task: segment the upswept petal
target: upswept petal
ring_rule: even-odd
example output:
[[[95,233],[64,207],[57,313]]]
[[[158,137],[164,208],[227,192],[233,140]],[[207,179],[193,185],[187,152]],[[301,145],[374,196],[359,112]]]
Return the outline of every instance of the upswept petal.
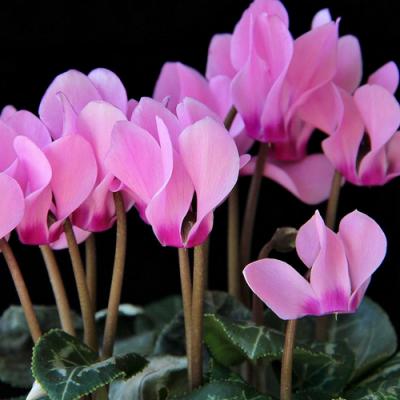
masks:
[[[338,234],[343,244],[348,262],[352,288],[352,294],[356,293],[369,279],[373,273],[380,265],[385,257],[387,245],[387,241],[384,233],[377,223],[367,215],[356,210],[351,213],[346,215],[340,222]]]
[[[223,126],[211,118],[206,118],[197,122],[183,131],[179,138],[179,148],[183,163],[193,183],[196,194],[197,206],[196,217],[196,221],[188,237],[188,246],[193,239],[197,230],[204,219],[223,201],[233,188],[238,178],[239,168],[239,156],[237,148],[234,141]]]
[[[255,16],[265,13],[269,15],[273,15],[279,17],[284,23],[287,27],[289,24],[289,17],[286,9],[280,0],[256,0],[251,3],[249,8],[250,12]]]
[[[87,104],[79,114],[76,125],[77,129],[77,133],[86,139],[91,144],[95,154],[98,165],[98,174],[97,181],[100,182],[108,172],[104,164],[105,157],[109,150],[111,143],[111,136],[113,128],[116,122],[126,120],[124,113],[119,109],[109,103],[102,101],[94,101]]]
[[[4,121],[0,119],[0,140],[1,144],[0,149],[0,172],[1,172],[8,168],[14,161],[16,156],[13,144],[14,140],[17,135],[17,133],[7,125]]]
[[[4,106],[0,113],[0,119],[4,121],[6,120],[17,111],[15,107],[11,105],[7,105],[5,106]]]
[[[324,154],[314,154],[296,162],[282,162],[276,161],[270,158],[267,162],[264,171],[264,176],[278,183],[303,202],[311,205],[318,204],[324,201],[329,197],[332,179],[334,172],[334,168]],[[255,158],[241,170],[241,174],[246,175],[250,175],[254,173],[255,167]]]
[[[386,176],[387,181],[399,175],[400,173],[400,159],[398,156],[400,153],[400,133],[398,130],[393,136],[386,146],[387,165]]]
[[[368,84],[359,88],[354,95],[354,100],[365,124],[367,132],[370,138],[371,146],[371,150],[378,149],[386,144],[396,131],[400,124],[400,107],[395,97],[389,93],[386,89],[381,86]]]
[[[236,76],[232,82],[232,93],[233,103],[242,117],[249,135],[255,139],[261,140],[260,133],[260,119],[266,97],[270,88],[270,83],[267,77],[268,68],[265,62],[254,52],[252,52],[248,61],[242,70]]]
[[[232,34],[217,34],[212,37],[209,47],[208,52],[208,57],[206,71],[206,76],[208,80],[215,77],[221,75],[225,76],[231,79],[236,75],[236,71],[231,62],[230,56],[231,46],[231,42]]]
[[[40,119],[30,112],[25,110],[20,110],[12,114],[7,120],[7,125],[13,129],[19,135],[25,136],[29,138],[40,148],[44,147],[51,143],[51,137],[49,131]]]
[[[86,104],[93,100],[101,100],[101,95],[87,76],[80,72],[75,70],[70,70],[57,76],[50,85],[46,91],[41,101],[39,108],[39,114],[40,118],[45,124],[54,138],[58,138],[62,135],[63,121],[63,108],[57,94],[61,92],[66,96],[76,113],[79,113]]]
[[[68,245],[65,234],[66,233],[62,232],[57,240],[52,242],[50,245],[52,249],[56,250],[60,250],[68,248]],[[87,231],[85,231],[73,225],[73,229],[77,243],[79,244],[84,242],[92,233]]]
[[[322,9],[315,14],[313,18],[311,26],[313,30],[314,29],[331,22],[332,21],[332,17],[329,8],[324,8],[326,9]]]
[[[135,109],[138,104],[138,101],[134,99],[130,99],[127,104],[127,119],[130,120],[131,120],[132,114],[133,113]]]
[[[340,38],[338,42],[337,71],[334,80],[335,83],[343,89],[352,94],[360,84],[362,77],[362,72],[363,66],[361,50],[359,41],[354,35],[347,35]]]
[[[105,161],[106,165],[110,172],[132,191],[139,203],[139,208],[146,206],[164,183],[164,174],[161,155],[161,150],[157,141],[151,134],[134,123],[126,121],[122,121],[115,124],[112,134],[111,147]]]
[[[123,84],[118,76],[113,72],[107,69],[103,68],[98,68],[91,71],[88,75],[88,77],[93,84],[101,95],[102,99],[116,107],[122,111],[126,116],[127,110],[127,106],[128,100],[126,90]]]
[[[29,244],[44,244],[48,243],[48,215],[51,205],[52,198],[50,184],[52,176],[52,172],[51,167],[45,155],[34,142],[24,136],[18,136],[14,142],[14,147],[16,152],[17,158],[13,177],[17,180],[23,190],[25,201],[25,209],[24,216],[17,228],[19,237],[22,243]]]
[[[192,98],[187,97],[180,103],[179,103],[176,109],[176,113],[179,121],[182,128],[183,129],[204,118],[209,117],[214,119],[219,122],[222,122],[218,114],[217,114],[202,103],[197,100]]]
[[[196,70],[181,63],[177,62],[166,62],[162,68],[160,75],[156,84],[153,96],[155,100],[161,101],[168,96],[168,109],[175,113],[176,107],[185,97],[191,97],[205,104],[212,109],[216,109],[216,105],[206,79]]]
[[[61,138],[55,141],[44,149],[45,154],[52,168],[52,176],[51,185],[55,206],[55,217],[59,220],[63,220],[71,215],[87,198],[92,192],[97,176],[97,165],[95,156],[90,144],[83,137],[76,135],[69,135]]]
[[[368,84],[372,85],[375,84],[383,87],[387,90],[392,94],[395,93],[399,84],[399,71],[397,65],[392,61],[387,63],[381,67],[379,69],[369,76],[368,80]]]
[[[147,131],[149,133],[158,141],[157,117],[162,119],[167,128],[171,138],[171,140],[174,145],[177,143],[177,139],[181,131],[177,118],[165,105],[158,101],[145,97],[140,99],[140,100],[131,116],[131,121]]]
[[[0,239],[3,238],[11,232],[20,222],[24,214],[24,200],[22,191],[18,183],[14,179],[3,173],[0,173],[0,191],[2,194],[0,197]]]
[[[254,293],[270,308],[282,319],[286,320],[291,319],[297,319],[309,314],[316,315],[320,314],[320,307],[316,296],[309,282],[287,263],[274,259],[262,259],[246,266],[243,272],[246,282]]]
[[[323,151],[328,158],[339,172],[349,181],[355,184],[359,183],[356,168],[357,159],[360,146],[364,133],[364,125],[359,112],[352,97],[346,91],[340,90],[344,107],[343,121],[338,131],[333,134],[322,142]]]

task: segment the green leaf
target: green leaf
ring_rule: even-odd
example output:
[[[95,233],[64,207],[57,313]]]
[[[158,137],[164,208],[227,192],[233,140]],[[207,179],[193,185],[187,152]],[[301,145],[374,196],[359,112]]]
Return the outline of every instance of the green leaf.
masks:
[[[353,371],[354,365],[354,356],[352,352],[343,341],[342,343],[314,343],[310,346],[310,350],[314,353],[321,353],[330,357],[308,357],[308,360],[304,357],[295,356],[294,360],[293,371],[296,376],[295,387],[299,398],[321,399],[336,396],[341,393],[344,388],[349,381]],[[325,398],[320,395],[324,393]]]
[[[400,398],[400,353],[397,353],[396,355],[387,361],[377,369],[369,376],[364,379],[346,393],[346,398],[349,400],[363,399],[361,400],[389,399],[391,400]]]
[[[168,396],[177,395],[185,391],[187,387],[186,373],[187,365],[186,357],[161,356],[150,359],[149,364],[138,374],[124,382],[116,382],[111,385],[110,392],[110,400],[159,400]]]
[[[257,392],[251,387],[245,384],[226,381],[227,382],[219,381],[215,381],[204,385],[200,388],[195,390],[190,393],[180,397],[176,398],[176,400],[272,400],[272,398],[266,395],[263,395]]]
[[[40,338],[33,351],[32,370],[34,377],[47,392],[51,400],[75,400],[117,379],[125,379],[139,372],[146,366],[147,362],[143,357],[133,353],[117,357],[112,357],[103,361],[98,361],[98,357],[95,352],[76,338],[71,336],[60,330],[51,330]]]
[[[214,359],[210,358],[208,367],[207,376],[209,382],[222,381],[227,381],[237,383],[245,383],[242,378],[239,374],[224,366],[219,363]]]
[[[15,387],[24,388],[30,388],[33,382],[33,380],[30,368],[33,344],[25,318],[22,307],[18,306],[10,306],[3,314],[0,319],[0,380]],[[54,328],[59,328],[60,324],[57,310],[55,306],[35,306],[35,311],[41,327],[44,332]],[[75,314],[73,314],[74,322],[77,329],[81,328],[81,319]]]
[[[337,320],[333,321],[330,331],[330,336],[329,340],[335,342],[345,340],[355,355],[355,371],[353,375],[353,379],[363,375],[365,372],[382,363],[389,358],[395,353],[397,346],[397,340],[395,331],[387,315],[381,307],[366,297],[357,312],[353,314],[342,315],[338,315]]]

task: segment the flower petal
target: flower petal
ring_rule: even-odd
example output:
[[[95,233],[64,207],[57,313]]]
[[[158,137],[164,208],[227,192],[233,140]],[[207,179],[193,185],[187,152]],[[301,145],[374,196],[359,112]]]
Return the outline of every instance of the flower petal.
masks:
[[[352,294],[356,293],[371,276],[375,270],[379,267],[385,257],[387,245],[387,241],[384,233],[377,223],[367,215],[356,210],[351,213],[346,215],[341,221],[339,227],[339,235],[343,243],[349,265],[349,271],[351,280]]]
[[[204,118],[209,117],[214,119],[219,122],[222,122],[220,117],[214,112],[207,107],[207,106],[195,99],[186,97],[188,98],[184,98],[182,102],[178,104],[176,111],[177,116],[180,123],[183,129]]]
[[[4,106],[0,113],[0,119],[4,120],[4,121],[6,120],[17,111],[15,107],[11,105],[8,105]]]
[[[71,135],[60,138],[45,148],[45,153],[52,168],[53,174],[51,184],[55,205],[55,215],[58,220],[63,220],[69,216],[83,203],[93,190],[97,175],[97,165],[94,153],[89,143],[83,138],[77,135]]]
[[[246,282],[254,293],[275,313],[282,319],[286,320],[291,319],[297,319],[307,315],[320,315],[320,310],[319,303],[311,286],[299,273],[288,264],[279,260],[273,259],[262,259],[246,266],[243,272]]]
[[[236,73],[236,71],[233,66],[230,59],[231,43],[232,34],[217,34],[212,37],[209,47],[208,52],[208,57],[206,70],[206,74],[207,80],[217,76],[222,75],[231,78],[233,78]]]
[[[76,113],[79,113],[86,104],[93,100],[101,100],[101,95],[87,76],[80,72],[75,70],[70,70],[57,76],[49,86],[41,101],[39,108],[39,115],[52,134],[53,138],[57,138],[62,135],[63,121],[63,107],[57,95],[59,92],[63,93],[71,104]]]
[[[325,8],[317,12],[313,18],[312,23],[312,29],[314,29],[331,22],[332,21],[332,17],[329,9]]]
[[[127,104],[128,102],[126,90],[123,84],[118,76],[113,72],[107,69],[103,68],[98,68],[91,71],[87,76],[97,89],[103,100],[111,104],[119,109],[126,115],[127,111]]]
[[[14,140],[17,135],[17,133],[2,120],[0,120],[0,140],[1,144],[0,149],[0,170],[1,172],[8,168],[14,161],[16,156],[13,144]]]
[[[387,90],[392,94],[395,94],[399,83],[399,71],[397,65],[393,62],[388,62],[368,77],[368,84],[372,85],[375,84],[383,87]]]
[[[204,219],[223,201],[233,188],[238,178],[239,168],[240,161],[238,151],[234,141],[223,126],[211,118],[206,118],[197,122],[183,131],[179,138],[179,144],[180,152],[184,165],[190,176],[194,186],[197,198],[197,213],[196,222],[191,231],[188,238],[188,245],[191,246],[193,241],[205,240],[206,236],[196,240],[196,231]]]
[[[2,194],[0,197],[0,239],[3,238],[11,232],[20,222],[24,214],[24,200],[22,191],[19,185],[14,179],[3,173],[0,173],[0,191]]]

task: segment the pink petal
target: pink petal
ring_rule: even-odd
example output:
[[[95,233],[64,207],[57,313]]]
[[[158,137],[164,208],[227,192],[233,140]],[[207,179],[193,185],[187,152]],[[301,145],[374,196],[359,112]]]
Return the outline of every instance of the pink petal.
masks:
[[[209,117],[214,119],[219,122],[222,122],[220,117],[206,106],[202,103],[194,99],[190,98],[185,98],[182,102],[178,104],[176,111],[177,116],[181,126],[184,128],[204,118]]]
[[[40,148],[44,147],[51,143],[51,137],[49,131],[40,119],[30,112],[25,110],[21,110],[12,114],[7,120],[7,125],[13,129],[19,135],[25,136],[29,138]]]
[[[399,175],[400,173],[400,159],[397,154],[400,154],[400,132],[396,132],[389,142],[386,147],[387,163],[388,163],[387,168],[386,174],[387,181]]]
[[[60,250],[68,248],[67,240],[66,239],[65,234],[66,233],[62,232],[58,240],[55,241],[50,244],[53,250]],[[78,244],[82,243],[93,233],[86,231],[85,231],[75,226],[73,226],[73,230]]]
[[[103,179],[108,172],[104,165],[104,160],[109,150],[111,143],[111,133],[116,122],[126,120],[126,118],[122,111],[109,103],[102,101],[94,101],[87,104],[81,112],[78,117],[76,125],[78,134],[84,137],[91,145],[94,151],[98,165],[98,182]]]
[[[275,259],[264,259],[252,263],[246,266],[243,272],[246,282],[254,293],[275,313],[282,319],[286,320],[291,319],[297,319],[307,315],[320,315],[320,307],[316,296],[310,284],[294,269],[286,263]]]
[[[194,69],[180,63],[175,63],[167,62],[163,67],[156,85],[153,96],[155,100],[161,101],[168,96],[168,109],[175,113],[177,104],[181,102],[186,97],[191,97],[203,103],[212,109],[217,108],[206,80],[201,74]]]
[[[232,106],[232,100],[231,85],[232,79],[226,76],[219,75],[209,80],[209,86],[217,104],[217,108],[213,111],[217,112],[222,119],[224,119],[230,110]]]
[[[375,84],[383,87],[387,90],[392,94],[396,92],[399,82],[399,71],[397,65],[393,62],[388,62],[376,71],[371,75],[369,76],[368,80],[368,84],[372,85]]]
[[[344,112],[342,98],[339,91],[335,85],[331,83],[328,83],[313,92],[301,106],[297,109],[298,116],[301,120],[322,131],[329,134],[334,133],[342,122]]]
[[[14,140],[17,135],[17,133],[7,125],[4,121],[0,119],[0,140],[1,144],[0,149],[0,171],[3,171],[8,168],[12,164],[16,157],[16,156],[13,144]]]
[[[273,15],[279,17],[284,23],[287,27],[289,24],[289,17],[287,12],[284,6],[281,1],[277,0],[255,0],[250,5],[249,9],[254,16],[257,16],[261,14],[265,13],[269,15]]]
[[[4,120],[4,121],[6,120],[17,111],[15,107],[11,105],[7,105],[1,110],[0,115],[0,119]]]
[[[128,102],[127,107],[127,118],[130,120],[132,116],[132,114],[138,103],[139,102],[134,99],[130,99]]]
[[[357,38],[351,35],[347,35],[340,38],[338,42],[338,49],[337,72],[333,81],[339,86],[350,93],[354,92],[361,82],[363,65],[360,44]]]
[[[142,205],[147,205],[163,184],[164,180],[164,174],[161,155],[161,149],[155,138],[147,131],[131,122],[123,121],[117,123],[114,128],[112,135],[112,142],[111,147],[106,159],[106,164],[110,172],[129,188],[140,201]]]
[[[297,162],[281,162],[270,159],[266,164],[264,171],[265,176],[278,183],[290,192],[300,200],[306,204],[317,204],[323,202],[329,197],[331,184],[334,172],[334,167],[323,154],[313,154]],[[241,171],[241,174],[247,175],[254,173],[255,164],[254,160]]]
[[[364,85],[357,90],[354,95],[354,100],[364,121],[371,143],[371,149],[374,150],[384,146],[396,131],[400,123],[400,107],[395,97],[382,87],[377,85]]]
[[[314,29],[331,22],[332,21],[332,17],[328,7],[317,12],[313,18],[312,23],[312,29]]]
[[[339,227],[339,235],[343,243],[348,262],[353,296],[370,278],[373,273],[380,265],[385,257],[387,245],[387,241],[384,233],[377,223],[367,215],[356,210],[344,217],[341,221]]]
[[[231,41],[232,35],[228,34],[217,34],[212,37],[208,51],[208,58],[207,62],[206,75],[207,79],[210,79],[219,75],[222,75],[231,78],[233,78],[236,73],[236,71],[233,66],[230,59]]]
[[[0,197],[0,238],[3,238],[11,232],[20,222],[24,214],[24,202],[22,190],[16,181],[12,178],[5,174],[0,173],[0,191],[2,194]]]
[[[48,243],[48,214],[51,207],[51,203],[52,197],[50,185],[52,174],[51,167],[44,153],[39,149],[35,143],[28,138],[23,136],[19,136],[14,140],[14,145],[17,156],[17,161],[14,176],[19,183],[24,192],[25,202],[25,211],[24,216],[17,229],[20,240],[26,244],[44,244]]]
[[[364,126],[361,117],[352,97],[341,89],[341,94],[344,107],[344,114],[342,124],[337,132],[336,132],[322,142],[322,146],[325,154],[338,171],[348,180],[356,185],[359,182],[356,169],[356,164],[360,146],[364,133]]]
[[[76,123],[78,115],[70,102],[67,98],[63,93],[59,92],[57,96],[62,106],[63,114],[63,122],[61,135],[58,136],[60,137],[77,133]]]
[[[53,174],[51,184],[55,205],[55,215],[58,220],[63,220],[66,218],[82,204],[92,191],[97,178],[97,166],[95,156],[89,143],[83,138],[77,135],[71,135],[60,138],[45,148],[45,153],[52,168]]]
[[[76,113],[79,113],[86,104],[93,100],[101,100],[101,96],[96,88],[87,76],[80,72],[75,70],[70,70],[57,76],[49,86],[41,101],[39,108],[39,116],[49,129],[54,138],[60,137],[62,133],[63,123],[63,108],[57,95],[60,92],[66,96]]]
[[[176,116],[160,102],[149,98],[141,98],[134,111],[131,117],[131,121],[147,131],[149,133],[158,141],[157,117],[162,119],[167,127],[173,144],[175,144],[180,133],[181,129]]]
[[[120,79],[116,74],[109,70],[104,68],[98,68],[91,71],[88,75],[88,77],[93,84],[101,95],[102,99],[116,107],[126,114],[127,110],[127,104],[128,102],[126,90],[123,84]]]
[[[288,70],[288,74],[287,78],[290,86],[294,88],[293,97],[298,98],[313,89],[320,87],[333,79],[336,73],[337,67],[337,54],[338,32],[338,27],[336,23],[331,22],[306,33],[295,40],[293,57]]]
[[[197,122],[183,131],[179,138],[179,144],[180,152],[184,165],[190,176],[193,183],[196,194],[197,202],[197,213],[196,222],[191,231],[188,238],[188,246],[192,246],[194,242],[198,243],[205,240],[206,236],[196,237],[196,232],[204,219],[223,201],[233,188],[238,178],[239,166],[239,155],[235,143],[223,126],[211,118],[206,118]]]

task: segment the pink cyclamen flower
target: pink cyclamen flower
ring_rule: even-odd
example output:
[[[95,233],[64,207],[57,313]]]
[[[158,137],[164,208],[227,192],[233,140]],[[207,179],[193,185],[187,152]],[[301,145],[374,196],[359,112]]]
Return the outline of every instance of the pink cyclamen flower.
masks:
[[[365,214],[355,211],[347,215],[340,221],[338,234],[326,227],[320,215],[317,211],[313,217],[299,229],[296,241],[296,248],[298,256],[310,270],[310,281],[306,279],[292,267],[286,263],[276,259],[268,258],[251,263],[244,269],[244,275],[247,283],[255,294],[282,319],[295,319],[308,315],[320,315],[336,313],[348,313],[355,312],[361,302],[369,284],[371,276],[384,259],[386,252],[386,238],[382,230],[376,222]]]
[[[112,72],[101,67],[90,72],[87,76],[78,71],[70,70],[56,77],[47,90],[40,104],[39,115],[49,129],[54,139],[74,135],[84,138],[90,145],[95,156],[97,172],[94,188],[90,195],[73,214],[72,220],[75,225],[87,231],[94,232],[106,230],[111,227],[115,219],[115,208],[110,188],[115,178],[107,169],[103,163],[111,143],[111,134],[114,124],[118,121],[127,120],[137,103],[132,100],[128,102],[126,91],[120,79]],[[132,200],[125,196],[125,205],[128,210],[132,204]]]
[[[15,111],[0,120],[0,138],[1,144],[0,171],[15,179],[19,184],[23,193],[25,205],[24,215],[17,228],[18,235],[22,242],[28,244],[50,244],[58,240],[62,232],[62,224],[87,197],[91,193],[97,173],[96,163],[93,152],[88,142],[83,138],[76,136],[63,137],[53,141],[45,125],[33,114],[25,110]],[[50,215],[55,222],[49,227],[48,221]]]
[[[393,94],[397,87],[399,79],[398,69],[394,63],[388,63],[370,76],[367,84],[359,88],[352,95],[341,89],[341,94],[344,106],[344,115],[343,120],[337,131],[324,141],[322,145],[325,154],[340,173],[350,182],[356,185],[382,185],[400,174],[400,166],[398,154],[400,143],[400,134],[397,130],[400,124],[400,106]]]
[[[163,245],[178,247],[192,247],[204,242],[212,228],[213,222],[213,211],[228,195],[237,181],[240,165],[240,159],[235,143],[221,123],[209,117],[204,117],[204,106],[197,102],[183,103],[177,107],[179,118],[172,113],[161,103],[145,98],[140,100],[132,115],[131,121],[123,121],[116,124],[113,131],[111,148],[106,161],[110,171],[131,191],[137,207],[143,219],[151,225],[156,236]]]

